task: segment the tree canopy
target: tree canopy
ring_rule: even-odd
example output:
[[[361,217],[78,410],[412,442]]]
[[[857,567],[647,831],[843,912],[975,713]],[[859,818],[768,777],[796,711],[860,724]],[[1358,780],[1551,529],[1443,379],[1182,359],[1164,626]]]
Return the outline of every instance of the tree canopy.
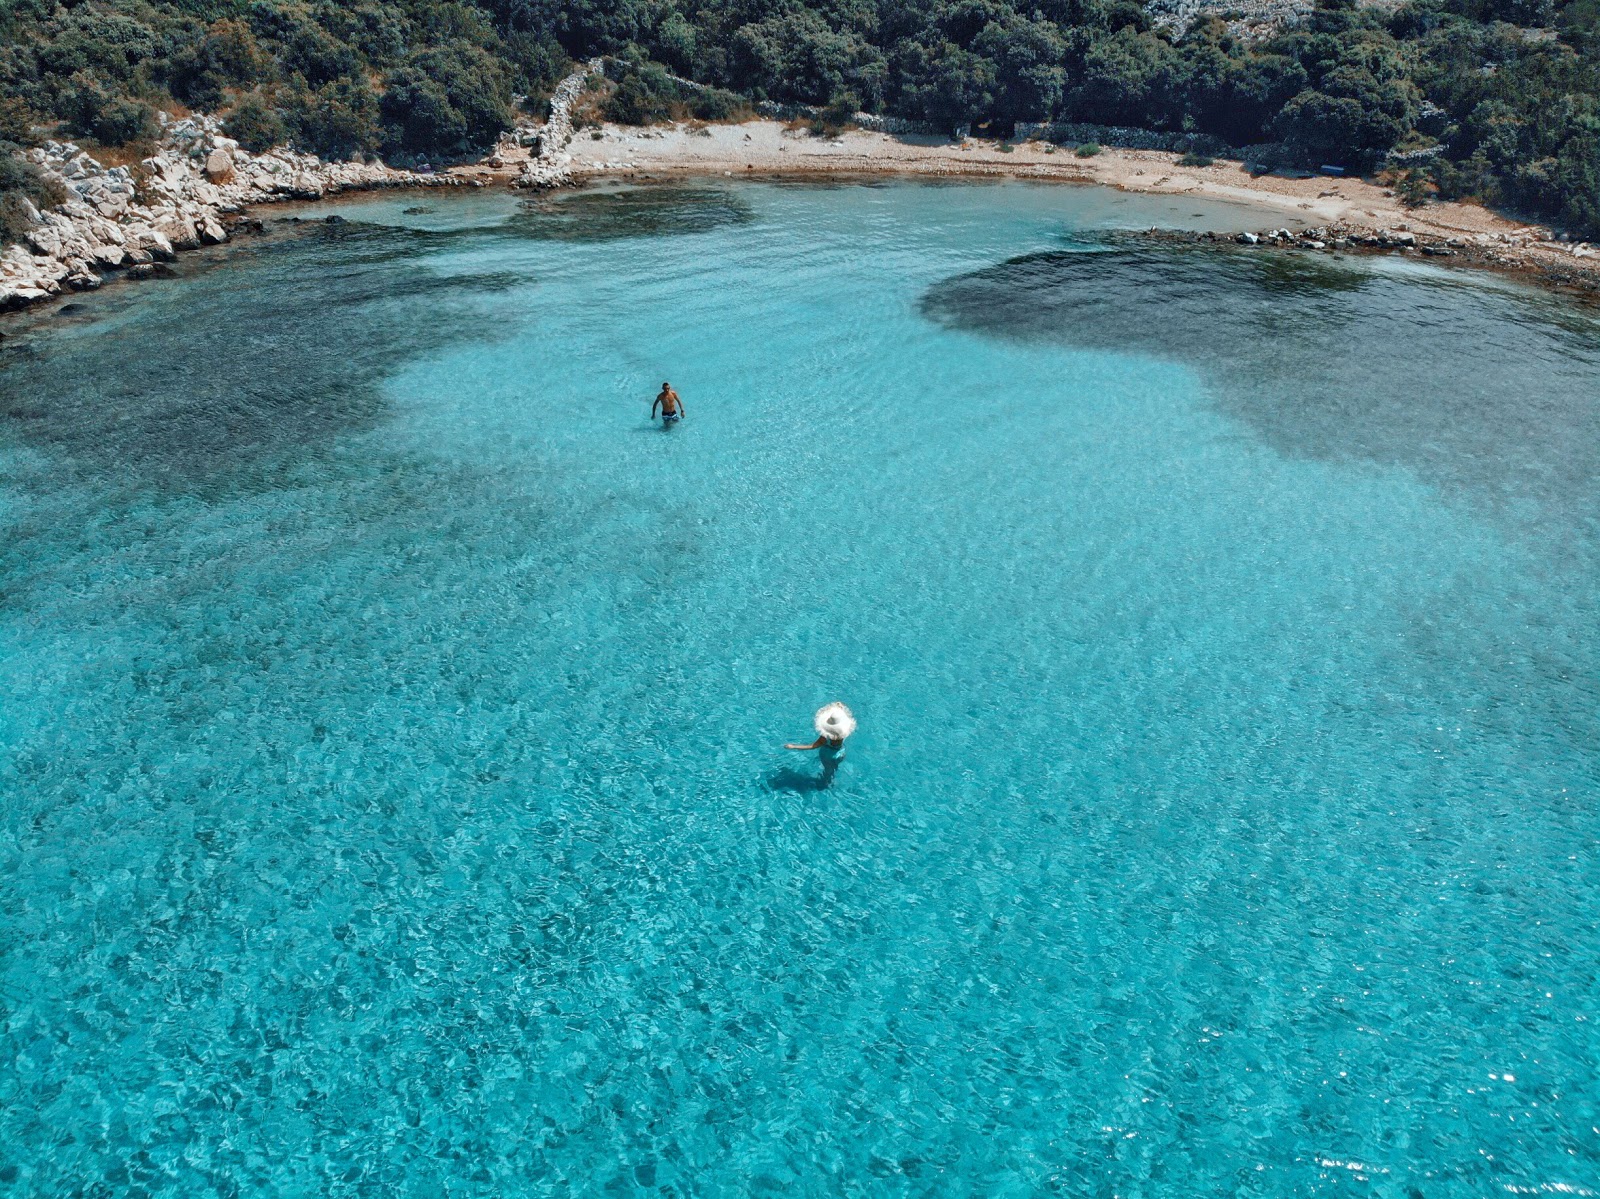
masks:
[[[617,86],[604,109],[610,118],[641,123],[691,111],[712,119],[734,112],[741,97],[883,112],[929,121],[947,129],[975,124],[1004,134],[1019,122],[1072,121],[1133,126],[1238,146],[1272,142],[1284,162],[1371,171],[1395,148],[1430,152],[1417,172],[1443,195],[1481,197],[1600,237],[1600,0],[1413,0],[1396,12],[1322,0],[1308,21],[1252,42],[1210,16],[1179,32],[1156,28],[1137,0],[410,0],[0,0],[0,138],[16,144],[51,124],[104,144],[138,143],[153,134],[157,109],[223,111],[235,136],[254,147],[285,141],[323,154],[443,159],[480,152],[514,121],[514,96],[543,97],[572,60],[603,53],[617,59]]]

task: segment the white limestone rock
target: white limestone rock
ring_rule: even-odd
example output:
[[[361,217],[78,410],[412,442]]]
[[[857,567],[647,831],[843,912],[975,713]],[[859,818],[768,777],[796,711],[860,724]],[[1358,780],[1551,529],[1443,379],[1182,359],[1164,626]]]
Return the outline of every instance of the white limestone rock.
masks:
[[[30,283],[0,284],[0,310],[11,310],[21,308],[48,298],[53,293],[47,288]]]
[[[233,156],[228,150],[219,147],[211,150],[205,159],[204,170],[207,179],[214,183],[226,181],[233,174]]]
[[[98,287],[102,269],[131,268],[140,278],[157,259],[171,259],[177,250],[224,242],[229,235],[219,216],[251,204],[291,198],[312,199],[348,189],[402,184],[436,186],[458,182],[451,178],[391,170],[379,161],[331,163],[283,147],[255,157],[221,134],[221,123],[214,117],[198,115],[178,120],[162,118],[163,136],[158,150],[135,167],[105,167],[74,144],[52,141],[27,152],[27,157],[69,189],[69,198],[53,212],[24,214],[39,217],[22,245],[0,248],[0,306],[19,306],[68,288]]]
[[[129,246],[135,249],[145,251],[155,259],[169,260],[175,256],[172,244],[163,232],[150,226],[135,226],[128,231],[127,236]]]
[[[60,253],[63,247],[63,239],[59,231],[53,224],[41,223],[23,233],[25,240],[39,254],[53,257]]]
[[[157,232],[166,238],[173,250],[185,250],[198,248],[201,244],[199,236],[192,222],[182,215],[174,215],[157,225]]]
[[[124,264],[127,258],[127,253],[121,245],[112,245],[108,244],[93,247],[92,258],[96,264],[105,268],[115,268]]]

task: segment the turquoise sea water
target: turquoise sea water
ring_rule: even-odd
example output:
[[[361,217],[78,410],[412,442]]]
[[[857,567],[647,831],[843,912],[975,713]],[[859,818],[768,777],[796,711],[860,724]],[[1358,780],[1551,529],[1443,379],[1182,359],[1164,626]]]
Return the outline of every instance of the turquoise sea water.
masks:
[[[1124,226],[1260,224],[1248,214],[1063,187],[703,185],[549,198],[410,196],[344,205],[348,218],[189,262],[179,279],[95,295],[82,313],[9,328],[0,383],[0,1195],[955,1195],[1472,1197],[1600,1191],[1600,319],[1570,302],[1416,264],[1146,248],[1105,232]],[[812,709],[837,697],[862,723],[833,786],[781,742],[809,737]],[[665,434],[645,419],[661,379],[683,394],[688,420]]]

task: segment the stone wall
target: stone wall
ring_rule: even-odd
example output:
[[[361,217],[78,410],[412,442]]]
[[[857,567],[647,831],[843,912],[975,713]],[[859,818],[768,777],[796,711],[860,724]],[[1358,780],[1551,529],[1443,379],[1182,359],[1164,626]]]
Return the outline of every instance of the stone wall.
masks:
[[[589,75],[604,73],[604,60],[597,57],[589,61],[560,81],[551,97],[548,118],[543,125],[532,125],[516,130],[517,140],[526,145],[537,146],[539,155],[531,157],[515,181],[514,186],[544,190],[572,182],[571,156],[566,148],[573,136],[572,113],[577,102],[584,92]]]
[[[865,130],[893,135],[919,135],[940,136],[948,132],[931,123],[858,111],[849,118],[849,124]],[[824,109],[814,106],[763,101],[755,106],[757,112],[766,118],[786,121],[815,119],[823,115]]]
[[[1117,148],[1167,151],[1177,153],[1192,151],[1222,157],[1238,157],[1239,153],[1217,139],[1207,135],[1157,131],[1086,123],[1047,122],[1043,123],[1018,123],[1015,132],[1017,140],[1045,140],[1064,145],[1077,145],[1091,143]]]

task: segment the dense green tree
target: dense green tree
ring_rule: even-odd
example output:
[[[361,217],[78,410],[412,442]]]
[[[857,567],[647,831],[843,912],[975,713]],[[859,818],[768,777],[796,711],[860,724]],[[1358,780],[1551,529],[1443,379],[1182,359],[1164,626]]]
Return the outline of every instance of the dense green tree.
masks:
[[[972,42],[972,51],[993,63],[995,82],[990,116],[1005,122],[1049,120],[1059,112],[1065,88],[1067,45],[1054,24],[1041,19],[1026,19],[1013,14],[1000,21],[990,21]]]
[[[610,54],[616,83],[605,111],[618,120],[647,121],[688,114],[713,118],[739,112],[746,96],[830,106],[825,127],[856,106],[928,120],[945,129],[1057,118],[1182,131],[1240,146],[1278,139],[1288,158],[1376,169],[1393,147],[1436,147],[1437,157],[1412,172],[1451,196],[1477,196],[1600,237],[1600,130],[1600,0],[1412,0],[1393,12],[1351,0],[1320,0],[1308,19],[1262,42],[1247,42],[1213,16],[1180,31],[1157,30],[1136,0],[533,0],[0,0],[0,109],[0,137],[30,136],[34,125],[103,143],[136,143],[151,136],[155,111],[182,106],[224,113],[233,134],[256,149],[287,140],[328,155],[382,152],[439,159],[481,151],[512,122],[512,94],[543,97],[577,57]],[[27,210],[13,181],[9,220]]]
[[[671,68],[681,73],[691,73],[695,70],[698,41],[695,28],[680,11],[672,10],[657,28],[652,44],[658,57]]]
[[[611,72],[616,86],[604,103],[603,112],[606,119],[625,124],[643,125],[675,117],[689,116],[709,120],[727,119],[747,108],[736,94],[717,88],[683,86],[659,64],[649,61],[636,51],[619,59],[612,65]]]
[[[58,108],[74,132],[107,144],[120,145],[144,141],[154,136],[157,127],[154,109],[142,101],[125,95],[114,88],[106,86],[90,71],[80,71],[71,76],[59,93]]]
[[[2,97],[0,101],[0,143],[9,149],[30,145],[33,141],[33,131],[39,120],[39,115],[20,99],[13,97]]]
[[[1393,148],[1411,128],[1415,113],[1416,90],[1404,80],[1381,82],[1361,67],[1338,67],[1323,76],[1320,90],[1305,89],[1286,104],[1275,122],[1275,130],[1294,154],[1304,161],[1371,166],[1383,152]]]
[[[383,143],[390,152],[465,154],[489,145],[513,123],[509,74],[503,63],[469,42],[457,40],[417,53],[387,76],[380,108],[383,124]]]
[[[292,141],[299,147],[333,158],[346,158],[369,153],[379,149],[380,141],[377,120],[379,113],[378,98],[363,78],[336,80],[315,91],[295,88],[281,108]]]
[[[909,43],[902,46],[899,58],[901,92],[907,112],[948,130],[954,130],[977,119],[985,119],[992,108],[996,79],[995,64],[989,59],[946,42],[930,51],[919,43]]]
[[[214,23],[195,41],[180,46],[173,54],[167,76],[172,95],[192,106],[209,110],[222,106],[231,88],[247,87],[269,71],[269,62],[249,25],[237,19],[226,19]]]
[[[1175,85],[1179,72],[1179,52],[1171,43],[1127,25],[1111,35],[1095,42],[1086,57],[1082,74],[1070,97],[1070,110],[1079,119],[1116,125],[1143,125],[1164,129],[1173,123],[1178,107]]]
[[[623,64],[615,91],[605,100],[604,111],[606,119],[628,125],[644,125],[667,119],[671,115],[673,106],[679,99],[679,90],[664,68],[655,64],[635,60]]]
[[[846,88],[870,95],[881,90],[882,54],[853,33],[833,31],[815,11],[805,11],[745,24],[730,39],[728,63],[731,86],[759,97],[822,104]]]
[[[1196,131],[1213,135],[1235,145],[1255,141],[1289,100],[1307,87],[1309,75],[1296,59],[1280,54],[1242,53],[1221,21],[1198,23],[1185,41],[1176,87],[1182,111]]]

